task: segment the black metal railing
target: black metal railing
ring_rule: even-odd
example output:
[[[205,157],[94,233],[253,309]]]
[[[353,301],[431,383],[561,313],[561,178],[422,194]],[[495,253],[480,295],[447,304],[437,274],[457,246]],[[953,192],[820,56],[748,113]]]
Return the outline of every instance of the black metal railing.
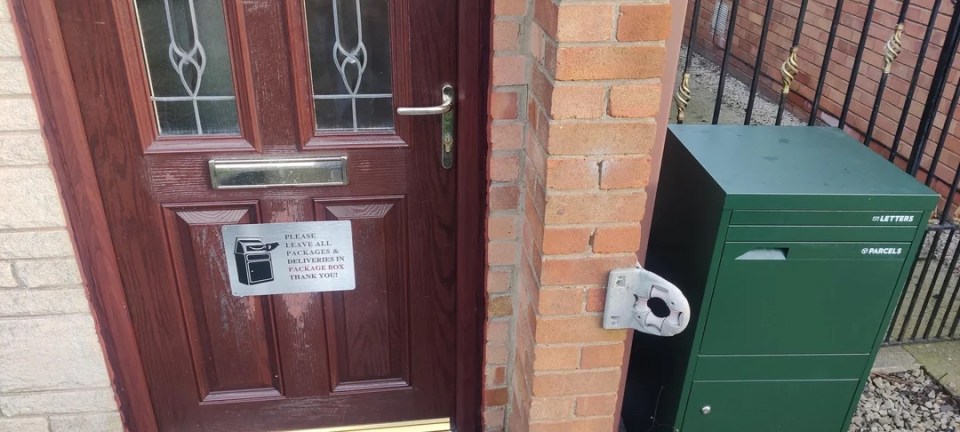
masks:
[[[743,123],[830,125],[839,127],[942,194],[941,203],[932,219],[885,340],[889,344],[960,338],[960,237],[955,200],[960,186],[960,131],[953,131],[957,105],[960,98],[960,66],[954,65],[960,38],[960,11],[955,0],[927,2],[904,0],[897,3],[879,2],[892,11],[880,8],[875,0],[690,0],[685,37],[685,50],[675,102],[677,122],[739,122],[741,112]],[[916,58],[916,62],[896,62],[900,54]],[[922,100],[922,113],[914,110]],[[952,97],[944,98],[951,86]]]

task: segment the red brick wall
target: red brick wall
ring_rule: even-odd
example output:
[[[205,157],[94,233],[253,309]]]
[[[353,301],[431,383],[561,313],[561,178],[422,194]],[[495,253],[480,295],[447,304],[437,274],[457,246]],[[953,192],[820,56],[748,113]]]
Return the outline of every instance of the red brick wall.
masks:
[[[488,315],[486,356],[485,427],[488,431],[612,432],[618,423],[615,417],[627,332],[602,330],[601,321],[606,274],[611,269],[635,263],[645,206],[662,92],[660,81],[664,68],[664,40],[671,22],[670,5],[664,0],[589,2],[578,0],[494,0],[493,46],[490,117],[491,142],[488,259]]]
[[[520,169],[527,127],[525,105],[530,60],[523,43],[526,26],[528,6],[528,0],[495,0],[492,27],[492,59],[491,90],[489,102],[490,153],[488,163],[490,177],[487,225],[488,239],[487,303],[488,322],[486,332],[484,410],[484,423],[486,431],[504,431],[510,395],[512,364],[516,351],[515,321],[514,312],[518,300],[515,295],[519,274],[522,204]]]
[[[912,1],[907,15],[903,37],[903,51],[896,60],[887,84],[873,137],[875,150],[887,156],[906,100],[906,95],[934,0]],[[894,0],[877,0],[847,122],[847,132],[862,140],[874,103],[882,70],[884,46],[894,31],[902,3]],[[820,106],[822,112],[819,118],[827,124],[836,125],[847,90],[869,0],[847,0],[844,4],[836,40],[829,64]],[[836,0],[810,0],[804,22],[799,54],[800,70],[789,98],[790,110],[806,122],[809,116],[836,4]],[[780,67],[790,50],[801,0],[779,0],[774,2],[774,9],[761,69],[762,77],[759,88],[774,100],[778,99],[781,86]],[[748,83],[753,73],[765,9],[767,2],[760,0],[741,0],[732,45],[730,71]],[[952,9],[951,2],[944,0],[928,50],[898,153],[902,158],[909,155],[926,98]],[[698,24],[698,52],[719,63],[724,35],[714,35],[712,27],[717,0],[701,0],[701,14]],[[939,166],[935,172],[937,188],[944,194],[960,161],[960,134],[955,122],[950,128]],[[950,74],[949,83],[931,136],[934,141],[927,145],[923,166],[928,169],[959,72],[955,66]],[[689,38],[690,18],[694,2],[690,0],[685,41]]]
[[[661,101],[661,76],[664,70],[664,41],[671,26],[671,9],[667,0],[494,0],[490,117],[491,153],[489,158],[490,194],[488,225],[488,310],[484,415],[486,431],[612,432],[618,424],[616,414],[627,332],[603,330],[601,320],[607,271],[636,263],[651,167]]]
[[[664,2],[606,3],[536,0],[529,47],[536,61],[532,66],[527,113],[531,123],[524,167],[525,220],[523,234],[524,256],[518,290],[518,352],[513,384],[517,389],[517,406],[510,419],[511,426],[527,423],[530,431],[612,431],[618,422],[614,415],[622,376],[625,332],[603,330],[600,324],[608,270],[632,265],[636,260],[650,174],[651,153],[657,129],[665,39],[670,22],[670,5]],[[529,411],[522,410],[524,400],[529,404]]]

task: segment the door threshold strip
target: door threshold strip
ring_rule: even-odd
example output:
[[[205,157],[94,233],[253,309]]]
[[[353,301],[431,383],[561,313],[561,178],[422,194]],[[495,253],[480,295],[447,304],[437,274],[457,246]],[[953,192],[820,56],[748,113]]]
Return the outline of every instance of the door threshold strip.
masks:
[[[388,423],[362,425],[330,427],[326,428],[305,429],[290,432],[451,432],[451,423],[449,418],[441,419],[419,420]]]

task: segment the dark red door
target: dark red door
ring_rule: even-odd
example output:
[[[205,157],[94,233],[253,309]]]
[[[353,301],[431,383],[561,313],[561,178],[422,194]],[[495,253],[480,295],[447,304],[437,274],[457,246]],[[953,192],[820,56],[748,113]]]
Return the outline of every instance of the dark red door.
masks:
[[[396,108],[439,105],[442,85],[457,86],[457,1],[439,0],[55,0],[120,273],[159,429],[173,431],[288,430],[421,419],[454,417],[456,395],[456,170],[441,165],[441,116],[397,116]],[[221,234],[222,225],[325,220],[353,220],[357,289],[345,292],[242,297],[231,295]],[[219,190],[210,186],[209,160],[326,157],[346,157],[348,185]]]

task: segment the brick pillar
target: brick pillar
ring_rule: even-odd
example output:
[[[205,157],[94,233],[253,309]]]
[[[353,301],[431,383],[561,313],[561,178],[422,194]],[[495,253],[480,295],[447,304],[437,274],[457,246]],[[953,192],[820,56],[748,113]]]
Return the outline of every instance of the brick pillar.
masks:
[[[520,169],[523,156],[522,148],[527,127],[525,107],[530,60],[522,43],[527,22],[528,0],[495,0],[492,27],[492,68],[488,111],[490,146],[488,169],[489,176],[487,230],[487,314],[483,406],[484,431],[503,432],[510,398],[511,361],[515,352],[512,331],[514,320],[516,279],[520,248],[521,192]]]
[[[514,347],[508,425],[509,431],[612,431],[623,366],[625,331],[605,331],[600,326],[607,272],[613,268],[633,265],[639,245],[653,148],[657,129],[656,121],[661,99],[660,79],[664,68],[664,41],[670,28],[670,5],[667,1],[613,2],[535,0],[527,44],[531,60],[526,113],[530,128],[524,148],[522,180],[523,206],[520,259],[515,297]]]

